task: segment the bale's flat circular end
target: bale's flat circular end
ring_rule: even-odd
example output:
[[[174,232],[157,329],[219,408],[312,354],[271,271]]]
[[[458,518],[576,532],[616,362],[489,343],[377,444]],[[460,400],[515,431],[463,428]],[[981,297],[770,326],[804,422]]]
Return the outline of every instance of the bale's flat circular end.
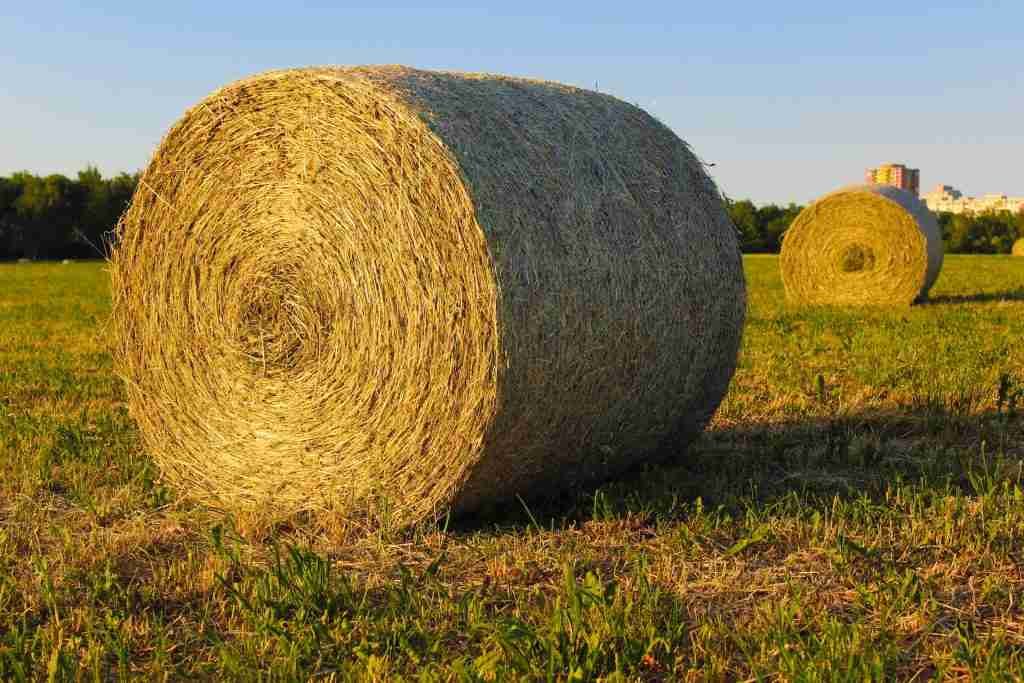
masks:
[[[1024,238],[1020,238],[1014,243],[1012,247],[1011,254],[1015,256],[1024,256]]]
[[[844,188],[829,194],[814,202],[800,213],[785,234],[781,252],[781,267],[787,298],[793,303],[847,305],[869,304],[882,305],[907,305],[924,298],[939,274],[942,260],[942,243],[937,224],[925,205],[908,193],[888,186],[863,185]]]
[[[277,510],[333,508],[399,489],[408,512],[414,517],[449,499],[473,458],[493,413],[496,396],[496,287],[484,237],[455,163],[422,121],[386,90],[360,78],[299,71],[252,78],[218,90],[176,123],[143,175],[139,192],[120,226],[120,243],[112,258],[119,367],[127,382],[130,403],[148,449],[175,483],[199,498],[231,507],[255,507],[270,502]]]
[[[722,400],[735,366],[745,309],[745,286],[737,240],[717,189],[683,141],[641,110],[604,95],[548,83],[491,76],[435,73],[392,67],[302,69],[264,74],[228,85],[188,111],[162,141],[119,228],[119,242],[112,256],[114,356],[145,445],[171,483],[203,503],[282,516],[306,510],[332,510],[358,517],[383,498],[393,521],[408,522],[517,495],[529,497],[614,474],[640,461],[668,440],[679,446],[699,433]]]

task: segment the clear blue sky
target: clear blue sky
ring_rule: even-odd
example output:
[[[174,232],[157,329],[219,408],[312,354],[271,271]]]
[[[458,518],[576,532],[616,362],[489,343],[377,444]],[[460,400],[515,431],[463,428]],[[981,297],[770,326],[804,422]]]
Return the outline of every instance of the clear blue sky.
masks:
[[[545,78],[603,90],[644,107],[674,129],[709,163],[721,188],[730,196],[764,202],[803,202],[837,186],[861,179],[865,167],[892,160],[920,167],[924,188],[943,181],[973,195],[991,191],[1024,195],[1024,1],[990,2],[831,2],[583,2],[517,0],[427,8],[417,3],[355,6],[321,3],[215,1],[70,3],[41,1],[0,3],[0,175],[16,170],[71,173],[92,162],[106,174],[143,167],[167,127],[190,105],[223,83],[266,69],[315,64],[402,63],[423,68],[483,71]]]

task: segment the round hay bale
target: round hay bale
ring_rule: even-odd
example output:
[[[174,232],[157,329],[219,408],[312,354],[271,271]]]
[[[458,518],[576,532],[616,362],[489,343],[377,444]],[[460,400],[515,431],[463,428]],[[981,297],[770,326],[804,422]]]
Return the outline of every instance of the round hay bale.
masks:
[[[1011,254],[1015,256],[1024,256],[1024,238],[1019,238],[1021,239],[1016,240],[1012,247]]]
[[[666,442],[679,446],[699,433],[719,405],[734,370],[745,309],[745,286],[737,239],[715,186],[684,142],[642,110],[605,95],[550,83],[483,75],[423,72],[400,66],[280,70],[236,82],[211,94],[174,125],[155,154],[121,223],[112,262],[116,364],[145,445],[169,480],[202,501],[224,508],[273,510],[275,514],[324,509],[356,514],[386,497],[389,509],[410,521],[516,496],[534,496],[616,473],[647,458]]]
[[[843,188],[816,200],[799,214],[785,234],[781,251],[781,267],[787,300],[801,304],[867,305],[908,305],[924,299],[938,277],[943,260],[943,242],[936,220],[925,204],[908,192],[886,185],[858,185]]]

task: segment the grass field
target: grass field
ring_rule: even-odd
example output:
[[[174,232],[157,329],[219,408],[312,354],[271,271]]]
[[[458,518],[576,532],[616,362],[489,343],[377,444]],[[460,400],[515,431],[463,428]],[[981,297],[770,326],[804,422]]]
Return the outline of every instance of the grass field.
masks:
[[[102,680],[125,678],[551,680],[852,680],[949,677],[1000,680],[1024,675],[1024,259],[950,256],[929,304],[905,310],[793,310],[784,305],[776,257],[747,257],[750,309],[740,368],[709,434],[671,465],[640,470],[613,484],[546,502],[508,505],[474,519],[398,532],[386,526],[358,545],[341,545],[326,526],[262,529],[192,506],[161,485],[158,472],[140,448],[104,347],[104,322],[110,307],[102,265],[0,265],[0,679]]]

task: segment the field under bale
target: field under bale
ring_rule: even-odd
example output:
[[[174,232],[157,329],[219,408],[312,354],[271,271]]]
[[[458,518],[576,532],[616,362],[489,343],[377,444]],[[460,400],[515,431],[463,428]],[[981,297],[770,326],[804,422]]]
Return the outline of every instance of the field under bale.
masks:
[[[398,530],[382,507],[376,531],[357,543],[346,543],[328,519],[274,528],[193,506],[167,487],[140,446],[107,352],[108,278],[102,263],[0,265],[0,680],[99,680],[125,678],[459,680],[652,680],[1014,679],[1024,671],[1024,260],[997,256],[948,256],[928,304],[905,309],[796,309],[785,306],[777,256],[745,258],[750,304],[740,365],[726,400],[703,440],[668,464],[646,468],[600,488],[494,508],[476,517]]]

